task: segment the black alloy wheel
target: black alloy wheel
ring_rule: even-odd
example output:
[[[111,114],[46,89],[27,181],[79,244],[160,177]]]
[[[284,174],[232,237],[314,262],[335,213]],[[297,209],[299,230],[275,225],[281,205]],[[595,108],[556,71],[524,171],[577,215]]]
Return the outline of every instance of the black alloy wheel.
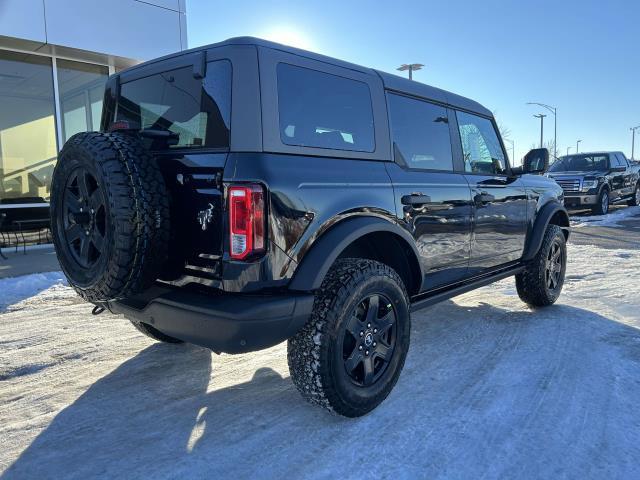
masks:
[[[347,322],[343,338],[342,348],[345,370],[355,384],[361,386],[369,386],[376,382],[383,374],[388,366],[394,352],[396,340],[396,313],[390,300],[381,294],[372,294],[363,299],[359,304]]]
[[[65,187],[63,203],[63,223],[64,229],[62,234],[69,252],[74,260],[83,268],[88,268],[96,264],[100,258],[104,246],[106,233],[106,201],[105,196],[95,176],[87,168],[79,167],[69,176]]]
[[[565,264],[565,249],[564,249],[560,239],[556,237],[551,245],[549,249],[545,269],[545,274],[546,286],[550,291],[554,291],[561,287],[562,280]]]

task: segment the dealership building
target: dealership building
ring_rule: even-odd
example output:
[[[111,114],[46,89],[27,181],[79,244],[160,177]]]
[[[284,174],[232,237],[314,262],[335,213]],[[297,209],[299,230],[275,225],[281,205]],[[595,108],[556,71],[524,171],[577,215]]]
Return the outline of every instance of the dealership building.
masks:
[[[103,90],[108,75],[143,61],[187,48],[185,0],[0,0],[0,231],[14,233],[30,227],[42,227],[38,222],[47,218],[51,176],[60,149],[66,140],[76,132],[99,129]]]

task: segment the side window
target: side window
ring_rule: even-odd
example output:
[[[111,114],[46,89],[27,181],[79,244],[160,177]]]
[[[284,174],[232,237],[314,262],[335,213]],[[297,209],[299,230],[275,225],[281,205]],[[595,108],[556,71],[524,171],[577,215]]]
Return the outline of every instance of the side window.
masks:
[[[500,143],[499,138],[491,121],[485,118],[463,112],[456,112],[463,151],[465,170],[467,172],[483,174],[506,174],[506,166],[505,155]]]
[[[621,163],[617,155],[615,154],[610,154],[609,156],[609,160],[611,168],[613,168],[617,167],[621,165]]]
[[[446,108],[426,102],[394,94],[388,94],[390,124],[395,155],[397,161],[411,168],[452,171],[453,167],[451,146],[447,112]]]
[[[620,154],[615,154],[615,155],[618,160],[618,162],[617,162],[619,166],[622,166],[626,168],[628,166],[627,162],[624,157]]]
[[[277,67],[279,122],[281,142],[290,145],[367,152],[375,151],[373,115],[369,88],[366,83],[301,67],[280,63]]]

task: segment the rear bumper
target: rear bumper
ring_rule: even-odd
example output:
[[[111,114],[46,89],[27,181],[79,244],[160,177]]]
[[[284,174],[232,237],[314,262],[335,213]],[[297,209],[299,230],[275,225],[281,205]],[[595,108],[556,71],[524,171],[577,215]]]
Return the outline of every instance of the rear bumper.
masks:
[[[592,207],[597,204],[598,200],[598,195],[596,194],[591,195],[587,194],[571,195],[567,195],[565,192],[564,203],[565,207],[569,209],[572,208],[576,209],[581,208],[588,208]]]
[[[228,294],[212,295],[175,290],[161,290],[143,300],[139,298],[124,301],[110,302],[109,307],[112,312],[119,313],[132,320],[149,324],[167,335],[220,352],[231,353],[240,353],[258,350],[273,346],[293,336],[307,321],[312,311],[314,295],[291,293],[267,295]]]

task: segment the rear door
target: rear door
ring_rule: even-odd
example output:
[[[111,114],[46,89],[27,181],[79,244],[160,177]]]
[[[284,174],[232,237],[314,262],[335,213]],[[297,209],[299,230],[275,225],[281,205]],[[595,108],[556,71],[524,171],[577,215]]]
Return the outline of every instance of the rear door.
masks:
[[[523,253],[527,227],[527,193],[521,179],[510,175],[506,154],[495,125],[492,119],[461,111],[456,111],[458,137],[463,157],[463,170],[470,187],[473,206],[473,230],[471,248],[470,273],[475,274],[520,259]]]
[[[623,184],[621,190],[621,196],[625,197],[630,195],[634,193],[635,189],[635,177],[634,173],[629,164],[624,154],[620,153],[616,153],[620,166],[625,168],[625,171],[623,175]]]
[[[387,168],[393,184],[398,222],[414,236],[425,276],[423,285],[425,289],[431,289],[463,279],[467,275],[470,250],[472,205],[468,183],[462,174],[456,173],[449,120],[450,112],[445,106],[390,92],[387,97],[395,163],[388,163]]]

